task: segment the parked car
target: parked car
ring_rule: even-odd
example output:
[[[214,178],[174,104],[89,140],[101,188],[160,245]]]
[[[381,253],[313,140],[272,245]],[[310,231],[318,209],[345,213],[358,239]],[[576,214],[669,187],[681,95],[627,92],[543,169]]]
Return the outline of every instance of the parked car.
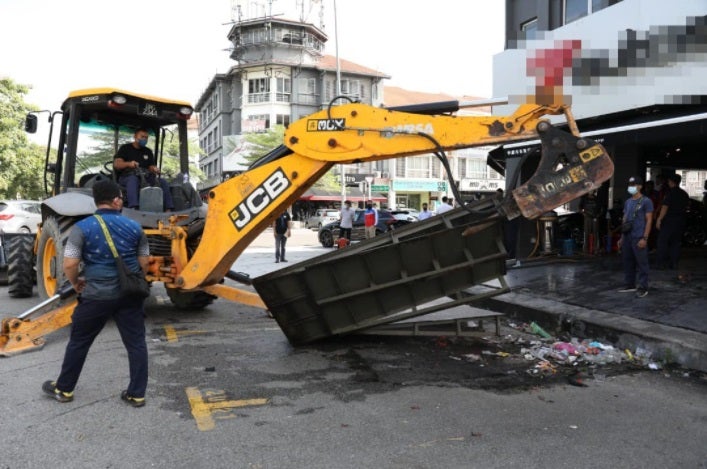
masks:
[[[396,219],[401,220],[407,221],[411,222],[418,221],[419,211],[414,209],[401,209],[397,210],[390,211]]]
[[[329,223],[337,221],[340,219],[340,211],[333,209],[317,209],[315,214],[308,218],[305,222],[305,228],[314,228],[319,229],[323,226]]]
[[[384,233],[388,231],[412,223],[408,221],[397,219],[391,212],[384,210],[378,210],[378,223],[376,226],[376,235]],[[336,240],[338,240],[340,231],[339,220],[325,225],[319,230],[318,238],[323,247],[330,247],[334,246]],[[365,239],[364,210],[356,210],[356,217],[355,217],[351,234],[351,241],[360,241]]]
[[[27,200],[2,200],[0,203],[0,232],[5,233],[36,233],[41,220],[41,203],[37,201]]]

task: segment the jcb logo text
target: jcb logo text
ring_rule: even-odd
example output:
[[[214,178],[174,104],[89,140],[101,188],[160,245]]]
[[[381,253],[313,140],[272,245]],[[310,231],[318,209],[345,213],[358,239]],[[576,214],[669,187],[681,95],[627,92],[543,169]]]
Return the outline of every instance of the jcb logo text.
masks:
[[[265,209],[292,184],[280,167],[260,185],[253,190],[243,201],[230,211],[229,215],[238,231],[240,231],[245,227],[259,214]]]

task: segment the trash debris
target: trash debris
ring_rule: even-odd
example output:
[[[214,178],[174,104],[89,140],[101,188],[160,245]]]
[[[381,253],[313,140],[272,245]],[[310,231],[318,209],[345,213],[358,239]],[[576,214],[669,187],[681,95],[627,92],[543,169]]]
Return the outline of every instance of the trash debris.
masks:
[[[531,331],[536,334],[544,338],[549,339],[553,337],[535,322],[531,322],[530,327]]]

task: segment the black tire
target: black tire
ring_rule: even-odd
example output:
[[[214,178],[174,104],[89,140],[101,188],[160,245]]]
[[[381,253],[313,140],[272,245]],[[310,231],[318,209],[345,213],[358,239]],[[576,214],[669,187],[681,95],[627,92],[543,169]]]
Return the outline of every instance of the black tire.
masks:
[[[8,265],[7,269],[8,293],[10,297],[17,298],[26,298],[32,296],[35,276],[34,267],[33,250],[34,240],[32,236],[26,235],[17,235],[10,237],[7,241]]]
[[[692,225],[694,226],[688,226],[684,232],[682,241],[684,245],[689,246],[699,247],[705,244],[707,240],[707,233],[704,228],[698,226]]]
[[[71,227],[77,220],[72,218],[62,218],[48,217],[43,223],[38,242],[36,266],[37,274],[37,288],[40,298],[47,299],[54,295],[65,282],[65,277],[63,271],[63,257],[66,240],[69,231]]]
[[[333,247],[334,244],[332,231],[326,230],[325,230],[320,232],[319,236],[319,240],[323,247],[328,248]]]
[[[216,298],[215,296],[201,291],[186,292],[171,288],[166,288],[169,297],[171,301],[177,309],[186,310],[196,310],[203,309],[210,305]]]

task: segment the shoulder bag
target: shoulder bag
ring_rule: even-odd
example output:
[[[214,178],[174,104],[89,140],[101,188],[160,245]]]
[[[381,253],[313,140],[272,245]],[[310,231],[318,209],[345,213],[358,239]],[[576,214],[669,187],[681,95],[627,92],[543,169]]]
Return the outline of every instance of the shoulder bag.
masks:
[[[125,296],[145,298],[150,297],[150,287],[142,271],[138,272],[131,271],[120,256],[119,256],[107,227],[101,216],[95,215],[103,231],[106,240],[113,254],[117,267],[121,292]]]

